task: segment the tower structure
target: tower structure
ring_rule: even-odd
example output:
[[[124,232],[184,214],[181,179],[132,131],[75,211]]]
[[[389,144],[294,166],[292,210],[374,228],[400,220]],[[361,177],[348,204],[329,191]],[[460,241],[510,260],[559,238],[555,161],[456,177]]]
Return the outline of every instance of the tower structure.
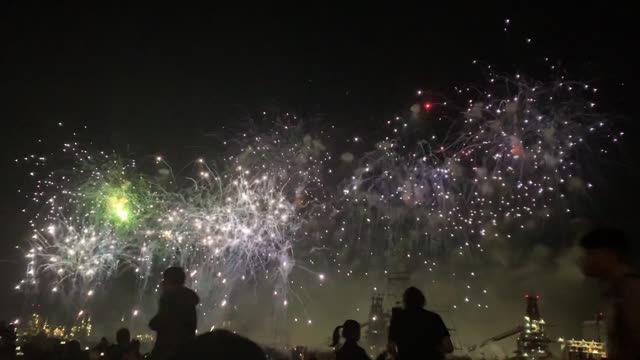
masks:
[[[396,271],[387,272],[386,281],[386,287],[384,292],[379,292],[375,291],[371,298],[371,302],[368,320],[364,325],[367,329],[365,335],[365,339],[370,350],[375,353],[383,349],[387,345],[388,328],[390,324],[392,308],[400,306],[403,292],[409,284],[410,277],[408,272],[400,269]]]
[[[401,268],[400,270],[388,272],[386,280],[386,289],[385,296],[387,304],[393,307],[400,306],[402,299],[402,295],[405,290],[410,284],[410,273]]]
[[[365,336],[366,342],[371,350],[373,351],[383,347],[386,343],[387,329],[389,321],[387,312],[386,314],[383,307],[384,301],[384,295],[380,294],[374,294],[371,299],[371,303],[367,325],[366,335]]]
[[[524,328],[517,340],[516,359],[536,359],[545,358],[550,355],[549,347],[550,339],[546,336],[545,331],[546,324],[540,313],[538,303],[539,295],[531,296],[525,294],[526,306],[526,311]]]

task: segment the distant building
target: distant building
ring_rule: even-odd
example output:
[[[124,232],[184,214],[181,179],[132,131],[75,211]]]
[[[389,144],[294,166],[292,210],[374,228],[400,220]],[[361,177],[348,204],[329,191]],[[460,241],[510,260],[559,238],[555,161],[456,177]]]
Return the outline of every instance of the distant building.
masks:
[[[602,313],[598,313],[595,320],[584,321],[582,327],[582,332],[583,340],[578,340],[574,339],[566,340],[562,338],[558,340],[561,345],[563,359],[570,360],[601,360],[607,358],[606,349],[606,324]]]
[[[595,340],[596,341],[606,343],[606,339],[607,335],[605,319],[601,313],[597,315],[595,320],[584,321],[582,327],[582,337],[585,339]]]
[[[559,341],[561,345],[562,355],[562,359],[571,360],[602,360],[607,358],[605,343],[589,340],[567,340],[560,338]]]

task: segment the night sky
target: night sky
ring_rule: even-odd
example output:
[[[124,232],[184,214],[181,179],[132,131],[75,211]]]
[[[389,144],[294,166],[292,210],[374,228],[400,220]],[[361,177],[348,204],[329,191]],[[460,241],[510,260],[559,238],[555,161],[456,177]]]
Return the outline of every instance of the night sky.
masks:
[[[614,115],[627,135],[621,157],[612,160],[603,171],[603,190],[594,195],[593,206],[600,221],[616,224],[635,234],[633,204],[638,204],[637,131],[636,87],[631,75],[637,63],[635,32],[636,20],[624,6],[606,2],[570,6],[557,3],[530,2],[519,6],[450,5],[440,2],[426,6],[362,6],[275,8],[247,7],[231,10],[220,7],[187,7],[176,1],[169,7],[154,6],[91,7],[86,3],[80,5],[40,4],[21,1],[4,1],[0,7],[0,77],[2,133],[0,162],[3,170],[0,245],[0,293],[7,294],[24,271],[22,253],[14,248],[28,233],[25,219],[20,212],[25,203],[16,191],[26,178],[13,164],[14,157],[29,153],[35,139],[62,134],[87,124],[97,146],[141,156],[164,155],[179,162],[195,157],[212,141],[206,134],[220,134],[262,110],[290,112],[329,120],[346,134],[365,134],[386,118],[408,107],[416,89],[445,89],[483,76],[470,63],[477,58],[505,73],[522,72],[537,76],[542,58],[548,57],[575,79],[600,84],[603,110]],[[0,296],[0,318],[14,316],[21,296]],[[509,31],[504,32],[505,19],[510,19]]]

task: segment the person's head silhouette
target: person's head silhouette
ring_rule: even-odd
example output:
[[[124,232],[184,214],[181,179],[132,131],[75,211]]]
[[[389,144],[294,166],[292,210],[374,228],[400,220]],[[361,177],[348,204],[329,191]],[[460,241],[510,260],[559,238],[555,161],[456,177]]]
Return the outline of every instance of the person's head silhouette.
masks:
[[[69,356],[76,357],[82,353],[81,345],[80,345],[79,341],[75,340],[70,340],[72,341],[67,342],[67,352]]]
[[[426,299],[423,293],[418,288],[414,287],[410,287],[405,290],[403,297],[403,304],[406,309],[416,309],[425,307],[426,303]]]
[[[342,328],[342,335],[346,341],[351,341],[356,342],[360,339],[360,335],[361,330],[360,325],[357,321],[353,320],[346,320],[343,325],[336,327],[334,331],[333,336],[331,347],[335,347],[339,343],[340,337],[340,331]]]
[[[122,328],[117,331],[116,336],[116,341],[118,345],[123,346],[128,346],[130,342],[130,333],[128,329],[126,328]]]
[[[182,267],[173,266],[166,269],[163,273],[163,287],[171,289],[176,288],[183,286],[186,280],[186,275]]]
[[[184,348],[182,352],[176,355],[173,359],[227,359],[250,360],[262,360],[267,358],[262,349],[254,342],[246,338],[230,332],[226,330],[214,330],[214,331],[200,335]]]

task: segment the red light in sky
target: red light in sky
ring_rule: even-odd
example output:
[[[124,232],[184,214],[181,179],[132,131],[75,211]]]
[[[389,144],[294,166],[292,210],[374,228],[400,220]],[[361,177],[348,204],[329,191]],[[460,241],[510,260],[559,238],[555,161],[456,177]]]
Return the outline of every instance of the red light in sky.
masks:
[[[429,110],[431,109],[432,105],[430,102],[425,102],[423,105],[424,109],[428,111]]]
[[[525,298],[529,298],[529,294],[525,294],[524,298],[525,296]]]
[[[517,144],[513,146],[512,147],[511,152],[513,155],[518,156],[522,155],[523,151],[522,145],[518,144]]]

